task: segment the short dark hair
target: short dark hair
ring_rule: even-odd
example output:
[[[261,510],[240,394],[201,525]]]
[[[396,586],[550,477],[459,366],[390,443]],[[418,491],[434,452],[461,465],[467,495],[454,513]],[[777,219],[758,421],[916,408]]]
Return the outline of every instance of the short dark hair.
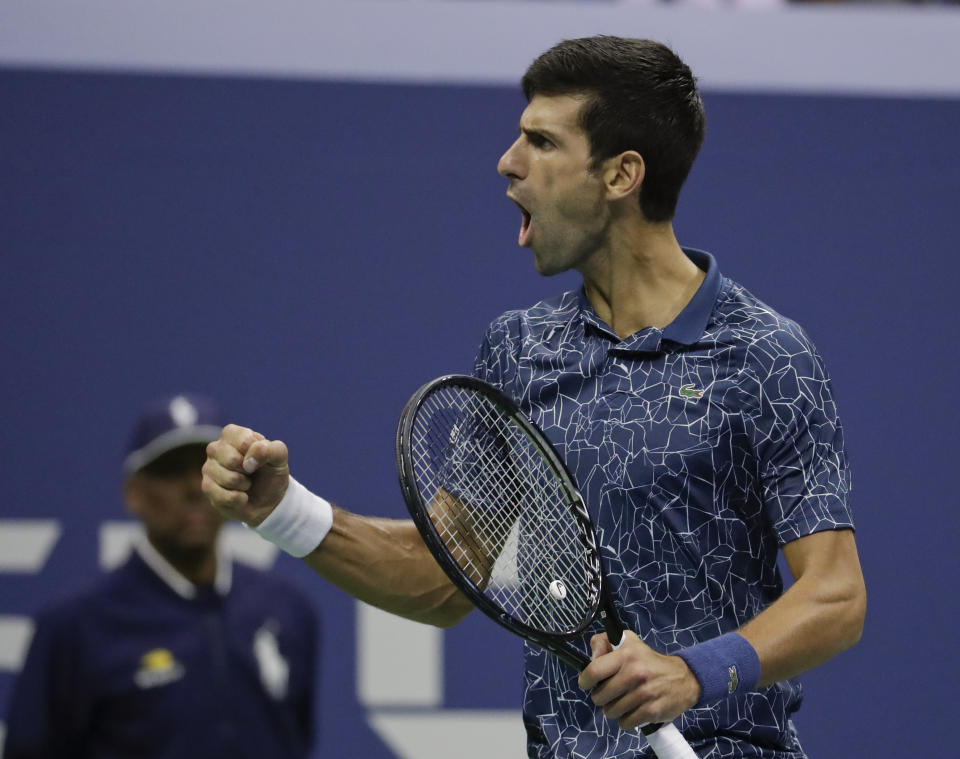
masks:
[[[535,95],[565,95],[583,93],[591,98],[580,111],[580,123],[589,140],[594,169],[606,159],[628,150],[636,150],[644,159],[646,171],[640,194],[641,211],[649,221],[667,221],[673,218],[680,190],[692,166],[703,140],[705,129],[704,107],[690,68],[668,47],[655,41],[602,35],[563,41],[541,55],[531,64],[522,80],[523,92],[529,102]]]

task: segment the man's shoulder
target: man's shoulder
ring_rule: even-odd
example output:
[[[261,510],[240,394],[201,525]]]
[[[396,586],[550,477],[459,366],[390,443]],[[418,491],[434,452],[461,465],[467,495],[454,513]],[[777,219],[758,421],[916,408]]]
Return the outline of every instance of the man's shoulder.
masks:
[[[475,375],[499,387],[516,398],[523,390],[518,387],[511,387],[517,378],[517,368],[523,354],[538,349],[559,338],[555,336],[568,334],[566,327],[576,320],[582,309],[579,292],[569,291],[548,299],[542,300],[526,308],[506,311],[490,323],[475,360],[474,369]]]
[[[817,352],[810,338],[798,322],[784,315],[760,299],[743,286],[726,278],[715,306],[714,316],[707,330],[712,337],[722,343],[740,344],[747,347],[754,360],[763,364],[779,357],[803,354],[813,355]]]
[[[757,415],[765,414],[773,418],[789,409],[808,408],[823,408],[832,404],[832,391],[828,372],[823,359],[816,346],[800,324],[766,304],[741,285],[727,281],[718,297],[714,320],[708,329],[716,351],[726,353],[725,364],[735,370],[736,383],[744,393],[743,398],[753,398],[753,412]]]
[[[501,334],[507,336],[534,335],[570,321],[581,311],[580,293],[574,289],[537,302],[525,308],[513,309],[504,312],[491,322],[488,333],[492,335]]]
[[[79,631],[86,622],[97,619],[106,614],[126,597],[134,597],[128,572],[122,566],[106,573],[49,603],[39,610],[35,616],[36,625],[50,630]]]

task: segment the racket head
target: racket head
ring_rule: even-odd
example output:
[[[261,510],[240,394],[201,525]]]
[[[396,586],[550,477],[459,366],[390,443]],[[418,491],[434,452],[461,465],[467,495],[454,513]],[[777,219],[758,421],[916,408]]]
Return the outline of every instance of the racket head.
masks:
[[[399,479],[408,510],[429,549],[452,582],[487,616],[517,634],[551,651],[581,670],[590,660],[567,641],[583,634],[595,618],[605,590],[599,548],[589,515],[571,474],[549,441],[508,396],[487,383],[467,375],[445,375],[426,384],[413,395],[404,408],[398,425],[396,450]]]

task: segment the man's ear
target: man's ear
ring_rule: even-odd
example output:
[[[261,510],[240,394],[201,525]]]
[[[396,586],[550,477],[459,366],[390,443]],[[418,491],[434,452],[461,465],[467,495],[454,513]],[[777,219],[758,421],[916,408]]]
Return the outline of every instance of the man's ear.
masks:
[[[626,151],[603,162],[603,177],[607,191],[608,200],[617,200],[634,193],[639,194],[645,174],[645,163],[642,156],[637,151]]]

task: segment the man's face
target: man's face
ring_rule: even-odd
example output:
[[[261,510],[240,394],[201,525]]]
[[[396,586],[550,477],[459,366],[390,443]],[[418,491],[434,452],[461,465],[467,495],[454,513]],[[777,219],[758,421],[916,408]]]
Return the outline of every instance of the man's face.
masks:
[[[588,98],[581,95],[535,95],[523,112],[520,122],[520,135],[499,160],[498,172],[511,181],[506,195],[521,207],[522,220],[518,243],[533,250],[537,271],[547,276],[580,266],[603,245],[610,213],[600,172],[590,171],[591,156],[588,138],[578,123],[579,111]]]
[[[137,473],[129,477],[126,484],[127,505],[130,511],[140,519],[151,542],[160,553],[173,561],[199,559],[213,549],[223,520],[209,504],[201,489],[202,472],[198,467],[160,476]]]

